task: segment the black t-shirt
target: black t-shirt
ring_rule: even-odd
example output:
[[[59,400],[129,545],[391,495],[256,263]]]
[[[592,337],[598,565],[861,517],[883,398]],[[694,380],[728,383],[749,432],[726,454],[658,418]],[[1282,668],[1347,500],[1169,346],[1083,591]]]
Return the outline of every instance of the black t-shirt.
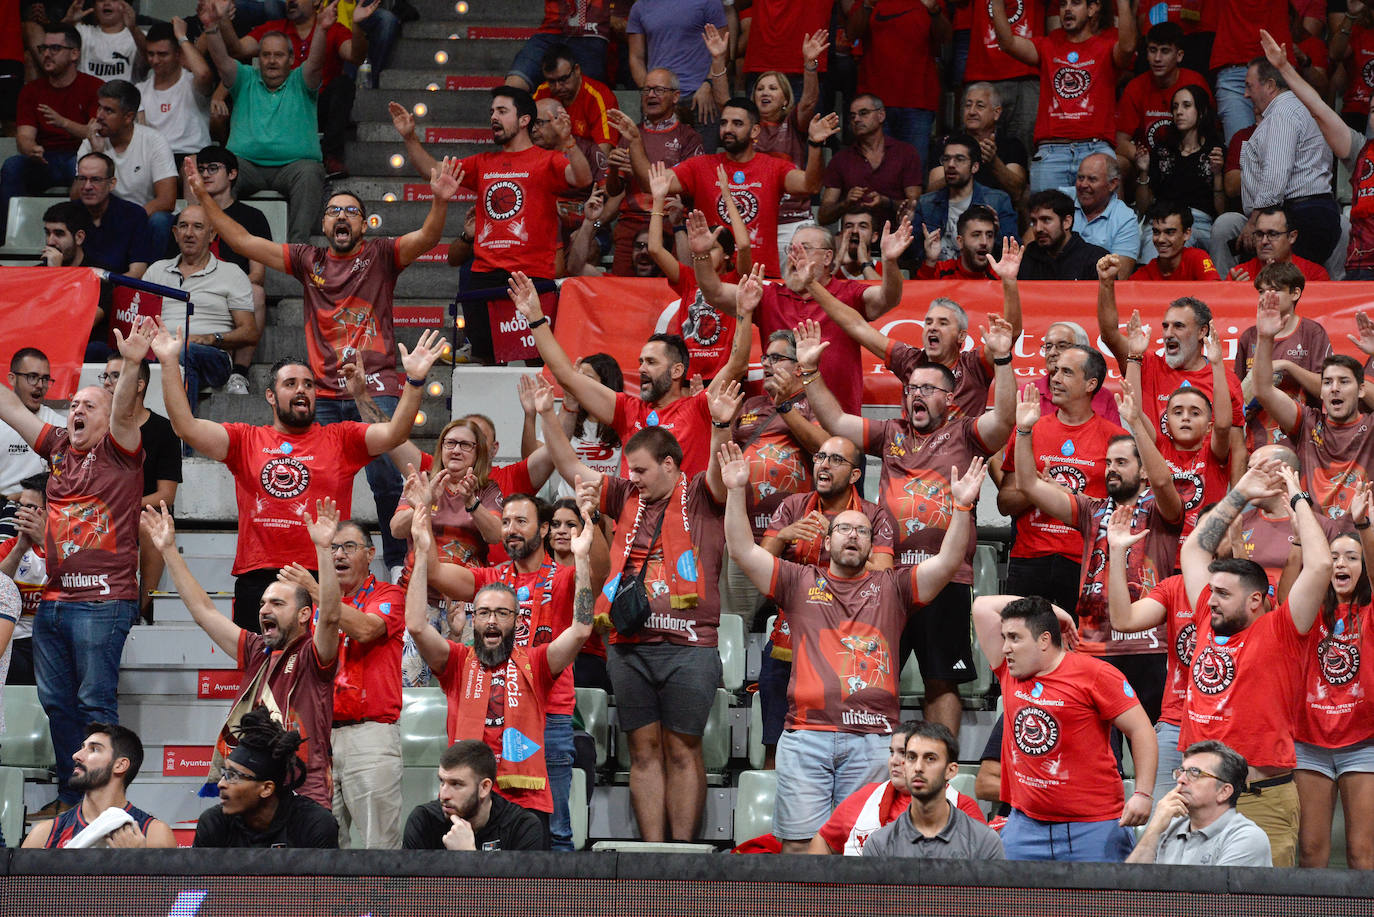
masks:
[[[169,420],[161,415],[150,411],[148,419],[141,425],[142,445],[145,452],[144,471],[144,496],[156,492],[158,479],[182,482],[182,443],[174,432]]]
[[[474,834],[475,846],[478,851],[497,850],[548,850],[549,843],[540,820],[534,813],[508,801],[493,792],[491,796],[491,809],[486,825]],[[442,840],[453,825],[444,812],[440,802],[436,799],[414,808],[406,823],[403,842],[403,849],[445,849]]]
[[[202,812],[197,823],[193,847],[220,848],[299,848],[338,849],[339,826],[330,811],[307,797],[289,793],[281,798],[276,815],[266,831],[260,833],[252,831],[238,815],[227,816],[220,805]]]
[[[272,239],[269,222],[261,210],[241,200],[236,200],[223,211],[241,225],[252,235],[266,239]],[[210,250],[218,259],[237,265],[246,275],[249,271],[250,262],[248,258],[234,251],[230,245],[217,235],[210,245]],[[163,258],[175,258],[181,253],[174,239],[172,239]],[[286,240],[273,240],[280,243]]]

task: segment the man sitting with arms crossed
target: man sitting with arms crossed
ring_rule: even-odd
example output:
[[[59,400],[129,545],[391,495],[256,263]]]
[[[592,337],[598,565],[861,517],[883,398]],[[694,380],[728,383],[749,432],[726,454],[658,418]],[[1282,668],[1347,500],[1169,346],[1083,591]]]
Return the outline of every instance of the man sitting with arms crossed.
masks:
[[[438,768],[439,791],[437,799],[415,807],[406,821],[403,849],[467,851],[516,850],[548,850],[548,840],[537,816],[492,791],[498,774],[496,756],[482,740],[469,739],[456,742],[442,753]]]

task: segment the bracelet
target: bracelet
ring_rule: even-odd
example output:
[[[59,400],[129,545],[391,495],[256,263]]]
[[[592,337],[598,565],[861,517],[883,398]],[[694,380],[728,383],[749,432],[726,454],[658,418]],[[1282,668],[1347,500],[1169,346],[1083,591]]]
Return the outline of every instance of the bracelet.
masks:
[[[1136,795],[1143,796],[1152,801],[1154,800],[1152,795],[1141,790],[1137,790],[1131,795],[1136,796]]]
[[[426,379],[420,379],[418,380],[407,376],[406,379],[408,385],[418,388],[423,387],[426,383]]]
[[[812,377],[816,376],[819,372],[819,367],[808,369],[798,367],[798,375],[803,378]]]
[[[1305,501],[1311,506],[1313,503],[1310,493],[1304,491],[1294,494],[1290,499],[1290,508],[1295,511],[1297,505],[1300,500]]]
[[[819,373],[802,377],[802,382],[803,386],[808,386],[820,379]]]
[[[804,62],[804,70],[808,72],[817,72],[819,68],[819,60],[809,62]]]
[[[1002,357],[995,357],[991,360],[994,366],[1002,366],[1010,364],[1013,359],[1012,355],[1010,353]]]
[[[1128,362],[1136,363],[1143,365],[1143,355],[1132,355],[1128,354],[1126,358]]]
[[[822,148],[826,145],[824,141],[815,141],[808,138],[807,142],[809,147],[816,148]]]
[[[458,239],[465,244],[471,245],[474,241],[474,236],[464,231],[459,234]]]
[[[1034,432],[1031,430],[1024,430],[1017,426],[1016,431],[1019,435],[1027,436],[1031,436]]]
[[[472,514],[476,509],[480,507],[481,503],[480,499],[474,501],[470,506],[465,504],[464,508],[467,513]]]
[[[533,330],[541,326],[548,324],[548,319],[546,316],[542,316],[534,320],[527,322],[529,329]]]
[[[966,504],[955,502],[953,505],[955,510],[961,512],[972,512],[974,508],[974,504]]]
[[[1358,530],[1365,530],[1370,528],[1371,524],[1370,519],[1366,519],[1361,523],[1354,523],[1354,528]]]
[[[1147,185],[1151,182],[1148,174],[1137,177],[1137,183],[1140,185]]]
[[[705,253],[692,253],[691,258],[694,263],[697,263],[709,261],[711,256],[709,252]]]
[[[664,211],[651,211],[650,214],[652,216],[658,216],[662,217],[666,215]]]
[[[727,72],[727,68],[723,68],[718,72],[708,72],[708,79],[712,79],[725,76]]]
[[[714,428],[723,430],[730,429],[732,425],[729,421],[722,422],[713,420],[712,425]]]

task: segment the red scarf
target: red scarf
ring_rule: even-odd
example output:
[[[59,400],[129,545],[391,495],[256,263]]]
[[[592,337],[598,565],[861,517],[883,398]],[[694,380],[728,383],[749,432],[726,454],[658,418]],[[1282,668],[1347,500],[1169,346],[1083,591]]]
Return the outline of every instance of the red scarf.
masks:
[[[692,543],[687,504],[687,478],[683,473],[668,496],[659,537],[663,550],[663,567],[668,580],[670,602],[673,609],[691,608],[698,604],[698,568]],[[599,622],[610,628],[610,605],[628,561],[640,526],[643,522],[645,506],[642,497],[637,494],[633,500],[624,503],[616,524],[617,537],[623,539],[623,548],[612,560],[608,578],[597,601],[595,611]],[[645,564],[654,551],[651,544],[645,556]]]
[[[505,666],[506,696],[501,747],[493,749],[498,759],[497,788],[543,790],[547,783],[547,771],[543,745],[546,699],[540,696],[535,686],[532,666],[525,648],[515,646]],[[483,740],[493,670],[481,665],[474,651],[468,650],[463,676],[461,697],[449,699],[449,743],[464,739]]]

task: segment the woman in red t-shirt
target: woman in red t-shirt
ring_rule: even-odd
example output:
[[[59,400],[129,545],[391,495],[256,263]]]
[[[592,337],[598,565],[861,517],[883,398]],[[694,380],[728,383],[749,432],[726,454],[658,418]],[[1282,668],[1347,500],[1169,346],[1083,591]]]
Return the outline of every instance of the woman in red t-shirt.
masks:
[[[1374,712],[1368,698],[1374,683],[1368,660],[1374,659],[1371,584],[1363,559],[1374,549],[1374,531],[1369,528],[1370,485],[1360,484],[1348,509],[1357,532],[1340,534],[1331,541],[1333,565],[1331,584],[1315,625],[1304,638],[1303,671],[1304,698],[1299,698],[1294,731],[1296,759],[1295,780],[1300,802],[1300,867],[1327,867],[1330,856],[1334,802],[1339,791],[1346,824],[1346,861],[1351,869],[1374,869]]]

